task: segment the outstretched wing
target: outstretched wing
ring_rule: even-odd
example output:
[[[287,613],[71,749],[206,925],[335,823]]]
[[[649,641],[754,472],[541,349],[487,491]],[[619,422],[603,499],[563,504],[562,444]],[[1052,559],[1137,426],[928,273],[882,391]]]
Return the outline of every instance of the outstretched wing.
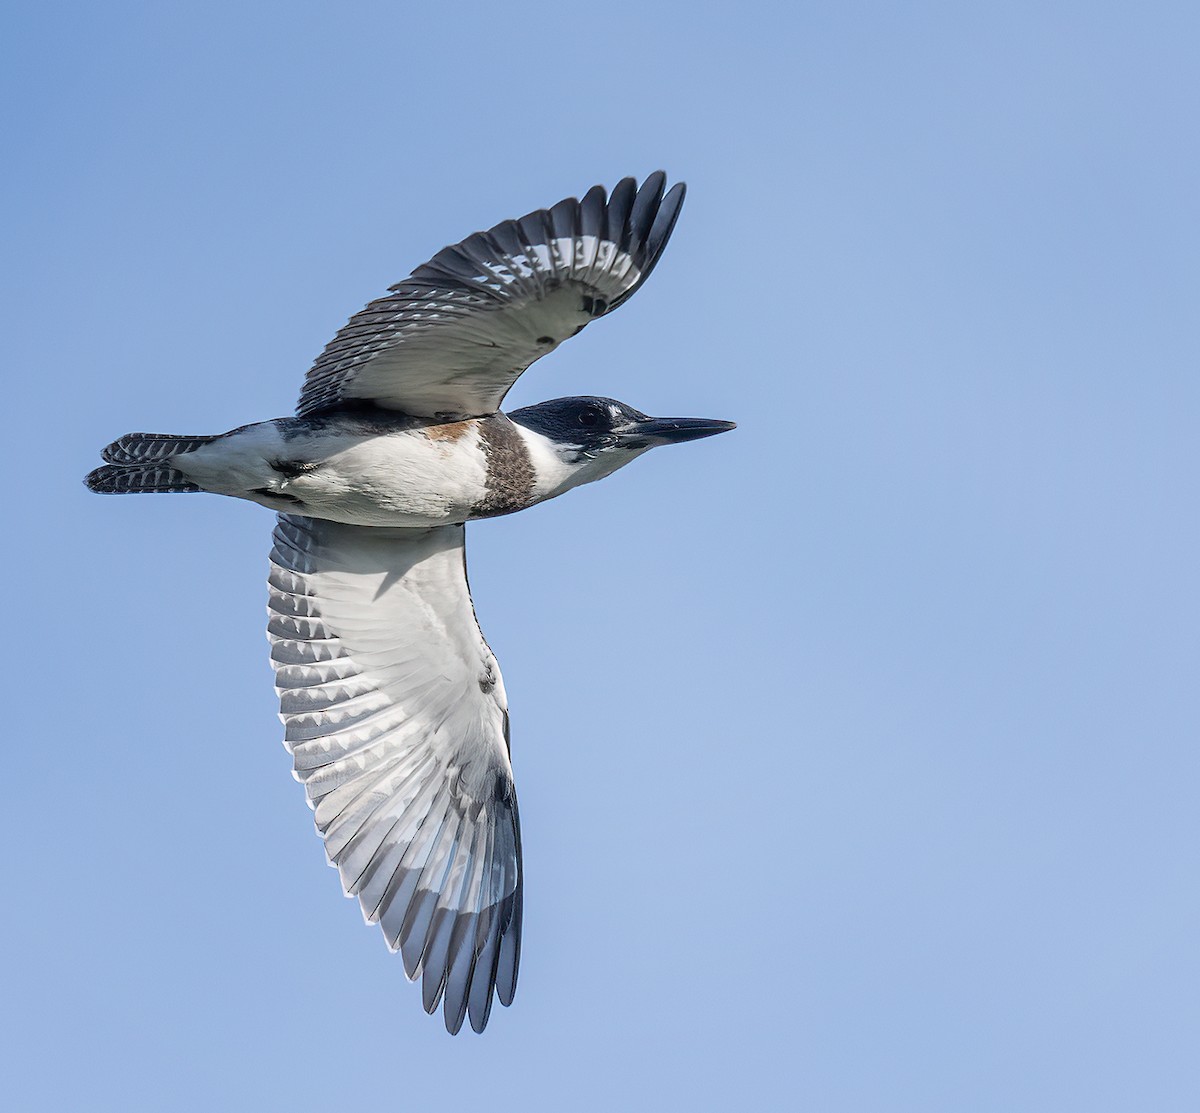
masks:
[[[422,530],[363,528],[285,514],[276,525],[271,561],[268,632],[287,740],[331,863],[338,868],[347,895],[357,896],[367,922],[380,924],[390,949],[400,949],[408,978],[422,977],[424,1006],[431,1014],[443,998],[446,1027],[457,1033],[467,1013],[476,1032],[487,1024],[494,989],[504,1005],[511,1003],[516,987],[521,923],[521,858],[517,807],[509,758],[507,704],[499,668],[477,625],[466,579],[463,526]]]
[[[633,178],[621,180],[608,198],[603,187],[592,187],[581,201],[571,198],[474,235],[443,250],[360,312],[335,336],[307,374],[296,412],[307,416],[356,400],[418,416],[474,416],[496,412],[509,388],[530,364],[584,327],[591,320],[612,311],[634,293],[654,267],[672,231],[684,199],[685,187],[679,182],[664,197],[665,174],[656,171],[638,189]]]

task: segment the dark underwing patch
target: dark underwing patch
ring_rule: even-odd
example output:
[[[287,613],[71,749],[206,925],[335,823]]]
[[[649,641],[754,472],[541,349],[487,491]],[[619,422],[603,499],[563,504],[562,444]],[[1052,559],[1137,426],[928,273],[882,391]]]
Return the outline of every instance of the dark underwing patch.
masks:
[[[485,455],[487,468],[485,497],[474,507],[474,517],[488,517],[512,512],[530,505],[535,484],[534,468],[525,444],[513,423],[505,415],[497,413],[479,421],[480,445]]]

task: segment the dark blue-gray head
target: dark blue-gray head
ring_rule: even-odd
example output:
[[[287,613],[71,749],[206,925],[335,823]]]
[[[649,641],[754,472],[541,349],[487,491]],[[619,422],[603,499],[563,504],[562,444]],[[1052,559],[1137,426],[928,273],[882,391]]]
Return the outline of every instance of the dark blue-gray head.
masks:
[[[612,450],[640,452],[652,447],[702,438],[733,429],[736,425],[729,421],[689,418],[654,418],[616,400],[593,396],[581,396],[555,399],[508,413],[511,420],[550,439],[557,445],[576,450],[577,455],[591,457]]]
[[[614,399],[592,396],[556,399],[510,412],[507,416],[519,426],[538,436],[533,438],[543,449],[536,464],[543,479],[561,490],[604,477],[653,447],[703,438],[736,428],[733,422],[719,420],[688,418],[653,418]]]

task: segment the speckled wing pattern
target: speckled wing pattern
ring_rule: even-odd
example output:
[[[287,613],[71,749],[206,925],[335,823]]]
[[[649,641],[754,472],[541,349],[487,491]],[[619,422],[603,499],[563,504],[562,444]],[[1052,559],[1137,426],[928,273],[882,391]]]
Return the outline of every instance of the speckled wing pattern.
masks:
[[[478,629],[466,579],[462,526],[415,529],[366,528],[284,514],[277,522],[271,559],[268,630],[288,749],[315,814],[316,825],[347,894],[357,898],[367,922],[380,925],[390,949],[400,950],[409,979],[421,978],[424,1007],[432,1014],[441,1000],[447,1029],[456,1033],[468,1015],[475,1031],[484,1030],[494,994],[507,1006],[515,993],[520,944],[522,887],[519,824],[509,756],[507,703],[497,662]]]
[[[506,221],[446,248],[352,318],[326,347],[306,376],[296,412],[308,416],[358,401],[419,416],[466,417],[496,412],[508,390],[525,369],[592,321],[621,305],[645,281],[663,251],[683,203],[685,188],[680,182],[664,195],[665,175],[656,171],[638,188],[633,178],[623,179],[608,197],[603,187],[595,186],[580,200],[570,198],[516,220]]]

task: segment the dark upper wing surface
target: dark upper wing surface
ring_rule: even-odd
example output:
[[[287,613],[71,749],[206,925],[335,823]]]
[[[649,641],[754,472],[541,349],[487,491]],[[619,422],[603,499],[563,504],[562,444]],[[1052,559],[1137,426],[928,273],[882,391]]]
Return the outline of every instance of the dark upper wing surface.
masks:
[[[592,187],[581,200],[570,198],[516,220],[509,220],[447,247],[353,317],[322,352],[306,377],[296,412],[305,416],[361,401],[419,416],[467,416],[496,412],[510,387],[527,367],[595,319],[615,309],[634,293],[653,269],[672,231],[684,199],[683,182],[664,193],[665,175],[656,171],[638,188],[633,178],[623,179],[608,196],[603,186]]]

